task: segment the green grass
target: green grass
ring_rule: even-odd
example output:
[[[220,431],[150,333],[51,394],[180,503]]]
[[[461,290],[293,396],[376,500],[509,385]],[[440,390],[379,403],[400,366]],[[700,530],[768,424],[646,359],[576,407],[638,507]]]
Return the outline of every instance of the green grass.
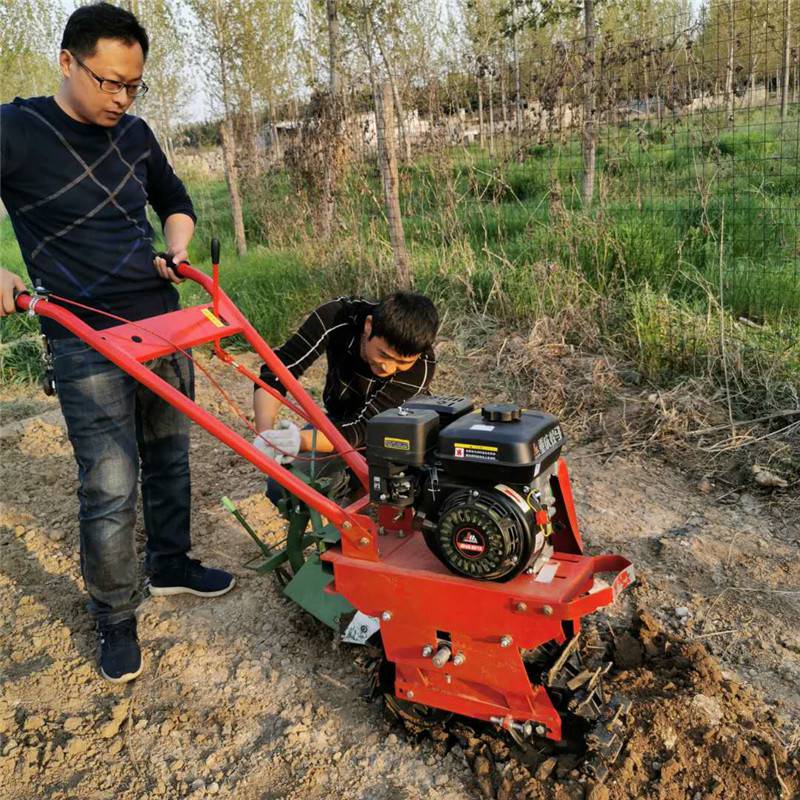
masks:
[[[489,314],[512,325],[529,326],[545,315],[563,321],[564,336],[580,340],[590,337],[630,356],[652,380],[670,380],[680,375],[705,374],[721,380],[719,302],[724,306],[734,337],[735,368],[743,386],[767,371],[773,383],[763,396],[790,398],[779,386],[796,386],[800,360],[800,156],[796,118],[781,127],[775,117],[754,112],[738,115],[736,131],[706,113],[705,125],[689,120],[624,125],[600,131],[597,162],[599,202],[591,209],[583,209],[580,194],[582,163],[579,138],[527,146],[523,160],[492,158],[474,146],[421,156],[400,168],[404,224],[417,288],[432,295],[449,315]],[[210,237],[222,239],[222,284],[269,342],[279,342],[308,310],[326,297],[356,291],[376,296],[394,286],[379,177],[373,164],[353,165],[339,195],[335,235],[328,244],[315,240],[312,204],[283,172],[244,182],[244,218],[251,249],[243,258],[235,257],[225,181],[190,178],[186,181],[200,219],[190,255],[194,263],[207,264]],[[0,320],[0,348],[15,340],[32,342],[33,319]],[[0,257],[4,266],[21,270],[21,261],[7,219],[0,223]],[[2,367],[2,380],[25,374],[22,349]],[[182,287],[186,301],[198,299],[197,287]],[[737,323],[741,316],[760,327]]]

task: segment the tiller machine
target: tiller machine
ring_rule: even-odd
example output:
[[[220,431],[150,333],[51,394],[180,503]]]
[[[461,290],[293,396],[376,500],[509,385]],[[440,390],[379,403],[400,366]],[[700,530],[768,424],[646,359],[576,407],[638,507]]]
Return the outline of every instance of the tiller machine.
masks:
[[[579,639],[582,617],[608,605],[635,579],[632,564],[620,555],[584,555],[566,464],[561,456],[564,435],[556,417],[510,404],[491,404],[477,410],[467,398],[421,396],[369,420],[365,454],[355,451],[218,285],[218,245],[212,244],[213,278],[182,262],[175,272],[207,289],[212,302],[97,331],[84,324],[68,309],[69,301],[41,291],[17,296],[18,308],[56,320],[285,488],[280,510],[288,522],[286,538],[281,548],[265,544],[226,497],[223,502],[259,544],[262,552],[252,567],[260,572],[277,571],[284,577],[284,593],[350,643],[377,645],[384,655],[375,675],[390,710],[415,727],[458,715],[498,726],[518,741],[541,737],[557,742],[578,734],[608,759],[616,757],[622,742],[619,726],[625,708],[604,696],[602,677],[609,665],[587,667],[580,658]],[[363,487],[359,498],[340,506],[326,495],[326,480],[314,477],[326,454],[302,454],[289,469],[276,463],[216,417],[151,373],[146,362],[210,342],[220,360],[286,403],[290,409],[325,435]],[[241,335],[285,386],[296,402],[285,400],[221,347],[223,338]]]

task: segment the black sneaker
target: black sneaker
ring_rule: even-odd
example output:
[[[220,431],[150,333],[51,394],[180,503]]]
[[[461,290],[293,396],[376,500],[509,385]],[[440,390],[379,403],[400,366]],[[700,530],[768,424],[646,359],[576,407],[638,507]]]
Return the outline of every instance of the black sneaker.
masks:
[[[133,617],[114,624],[101,623],[99,627],[101,652],[100,657],[100,670],[103,677],[107,680],[114,683],[123,683],[133,680],[142,673],[142,658],[137,638],[136,621]]]
[[[204,567],[199,560],[185,557],[161,569],[149,577],[148,585],[150,596],[165,596],[188,593],[203,597],[215,597],[223,595],[232,589],[235,584],[235,578],[229,573],[219,569]]]

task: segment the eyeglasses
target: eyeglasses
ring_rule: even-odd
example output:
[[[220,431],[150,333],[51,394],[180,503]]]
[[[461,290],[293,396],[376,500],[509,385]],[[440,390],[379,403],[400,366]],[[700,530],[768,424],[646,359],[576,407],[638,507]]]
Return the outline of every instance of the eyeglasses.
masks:
[[[110,94],[117,94],[124,90],[126,90],[129,97],[141,97],[147,92],[149,88],[143,81],[138,83],[128,83],[104,78],[96,74],[76,56],[72,54],[76,62],[93,78],[98,82],[99,87],[102,92]]]

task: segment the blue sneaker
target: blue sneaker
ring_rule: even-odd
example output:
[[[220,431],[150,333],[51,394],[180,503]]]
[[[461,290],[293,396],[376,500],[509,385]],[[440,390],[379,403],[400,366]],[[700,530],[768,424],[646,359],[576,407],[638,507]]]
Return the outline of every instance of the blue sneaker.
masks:
[[[224,570],[204,567],[199,560],[183,557],[161,568],[149,577],[148,586],[150,595],[156,597],[187,593],[203,597],[217,597],[225,594],[235,586],[235,577]]]
[[[100,623],[99,627],[100,635],[100,672],[105,679],[113,683],[123,683],[133,680],[142,673],[142,659],[137,637],[136,621],[134,617],[113,624],[105,623]]]

